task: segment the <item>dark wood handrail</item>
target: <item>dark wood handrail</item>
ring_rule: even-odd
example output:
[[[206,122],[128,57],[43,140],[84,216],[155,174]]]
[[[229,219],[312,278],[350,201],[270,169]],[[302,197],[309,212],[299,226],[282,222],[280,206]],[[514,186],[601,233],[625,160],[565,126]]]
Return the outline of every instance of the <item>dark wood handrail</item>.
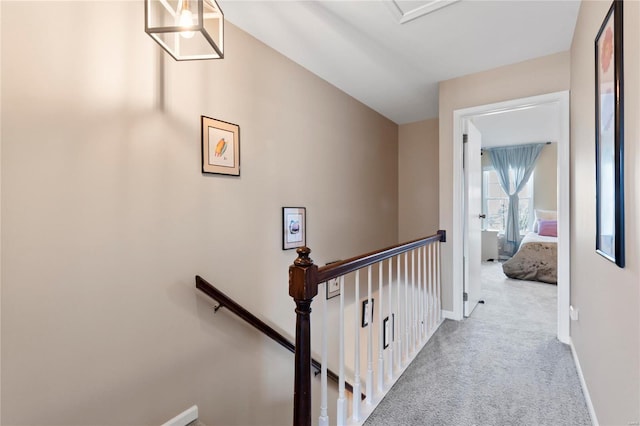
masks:
[[[298,256],[289,268],[289,293],[296,305],[296,345],[298,349],[295,354],[294,403],[293,426],[311,426],[311,384],[310,380],[311,356],[310,320],[311,306],[313,299],[318,293],[318,285],[323,282],[352,272],[436,241],[446,242],[446,234],[445,230],[439,230],[437,234],[407,242],[331,264],[319,268],[309,256],[312,251],[307,247],[301,247],[296,250]]]
[[[318,284],[326,281],[355,271],[362,268],[396,256],[435,241],[446,242],[446,232],[440,229],[435,235],[421,238],[404,243],[399,244],[358,256],[342,261],[332,263],[318,268]]]
[[[223,306],[266,335],[291,352],[295,354],[295,346],[291,341],[254,315],[218,289],[201,277],[196,274],[195,279],[197,288],[219,303],[219,308]],[[337,383],[340,381],[338,375],[329,369],[327,370],[327,377]],[[313,358],[311,360],[312,366],[320,373],[322,366],[320,362]],[[345,389],[353,394],[353,386],[349,383],[345,381]],[[367,397],[361,393],[361,399],[363,400]]]

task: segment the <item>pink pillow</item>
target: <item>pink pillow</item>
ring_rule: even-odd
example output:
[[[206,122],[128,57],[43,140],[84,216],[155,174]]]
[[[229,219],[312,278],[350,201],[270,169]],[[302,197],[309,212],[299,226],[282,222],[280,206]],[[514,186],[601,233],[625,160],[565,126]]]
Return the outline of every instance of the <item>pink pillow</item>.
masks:
[[[539,220],[538,234],[541,236],[557,237],[557,220]]]

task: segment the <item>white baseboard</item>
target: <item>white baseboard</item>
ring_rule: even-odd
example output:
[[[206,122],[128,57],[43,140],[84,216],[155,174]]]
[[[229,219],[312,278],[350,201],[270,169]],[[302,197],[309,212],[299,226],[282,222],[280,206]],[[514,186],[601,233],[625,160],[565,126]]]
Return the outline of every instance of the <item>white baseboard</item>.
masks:
[[[441,310],[442,316],[445,320],[446,319],[456,320],[456,318],[453,311],[443,310]]]
[[[570,346],[574,361],[581,385],[582,389],[593,426],[599,426],[599,424],[586,383],[583,374],[577,353],[573,344],[573,343],[569,337],[570,342]]]

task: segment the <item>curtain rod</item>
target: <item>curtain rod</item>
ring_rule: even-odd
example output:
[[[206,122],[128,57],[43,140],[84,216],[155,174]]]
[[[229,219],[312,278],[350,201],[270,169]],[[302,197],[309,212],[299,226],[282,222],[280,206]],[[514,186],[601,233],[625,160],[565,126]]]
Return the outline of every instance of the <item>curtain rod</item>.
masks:
[[[484,150],[494,148],[509,148],[516,147],[524,145],[528,145],[535,144],[537,143],[535,142],[531,143],[528,143],[515,145],[501,146],[495,146],[481,147],[481,150]],[[552,142],[550,141],[548,141],[543,143],[546,145],[550,145]]]

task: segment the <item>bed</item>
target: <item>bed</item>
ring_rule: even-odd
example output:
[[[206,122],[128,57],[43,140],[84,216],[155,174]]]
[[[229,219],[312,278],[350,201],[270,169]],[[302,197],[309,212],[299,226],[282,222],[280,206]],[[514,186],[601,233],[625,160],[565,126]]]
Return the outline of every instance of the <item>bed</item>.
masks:
[[[557,235],[557,221],[548,221],[553,223],[547,226],[546,221],[539,221],[540,227],[538,232],[530,232],[525,235],[516,254],[510,259],[503,263],[503,271],[509,278],[557,284]],[[548,229],[555,230],[555,232],[546,231]]]

